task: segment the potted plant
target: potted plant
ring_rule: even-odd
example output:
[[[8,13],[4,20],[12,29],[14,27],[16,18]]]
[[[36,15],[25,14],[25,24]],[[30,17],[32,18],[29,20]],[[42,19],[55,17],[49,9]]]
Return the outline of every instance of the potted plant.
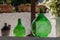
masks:
[[[29,12],[31,12],[31,4],[27,3],[26,5],[25,3],[25,8],[26,10],[24,11]]]
[[[22,4],[18,6],[18,12],[25,12],[26,8],[25,10],[25,6],[26,5]]]
[[[9,13],[13,12],[13,6],[11,4],[11,0],[0,0],[0,13]]]
[[[11,5],[4,5],[0,4],[0,13],[9,13],[13,12],[13,6]]]
[[[11,3],[15,8],[16,12],[18,12],[18,5],[23,4],[27,3],[26,2],[26,0],[12,0]]]
[[[56,36],[59,37],[60,35],[60,30],[59,32],[60,28],[60,0],[49,0],[49,2],[45,2],[51,14],[52,13],[53,14],[56,22]]]

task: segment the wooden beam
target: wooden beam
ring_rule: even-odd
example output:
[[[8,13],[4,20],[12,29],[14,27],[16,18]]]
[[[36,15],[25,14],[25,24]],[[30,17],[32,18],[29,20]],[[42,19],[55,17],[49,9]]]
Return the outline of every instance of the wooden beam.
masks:
[[[31,0],[31,25],[33,20],[34,20],[35,16],[35,0]],[[33,37],[32,31],[30,35],[27,35]]]
[[[31,0],[31,23],[35,17],[35,0]]]

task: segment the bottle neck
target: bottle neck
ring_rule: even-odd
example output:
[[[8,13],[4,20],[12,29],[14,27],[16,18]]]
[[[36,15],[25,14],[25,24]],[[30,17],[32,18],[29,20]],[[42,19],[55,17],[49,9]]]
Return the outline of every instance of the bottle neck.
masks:
[[[40,8],[39,17],[44,17],[44,15],[43,8]]]
[[[5,22],[4,27],[7,27],[7,23],[6,24]]]
[[[39,17],[44,17],[44,13],[39,13],[39,15],[38,13]]]
[[[21,23],[21,19],[18,19],[18,25],[22,24]]]

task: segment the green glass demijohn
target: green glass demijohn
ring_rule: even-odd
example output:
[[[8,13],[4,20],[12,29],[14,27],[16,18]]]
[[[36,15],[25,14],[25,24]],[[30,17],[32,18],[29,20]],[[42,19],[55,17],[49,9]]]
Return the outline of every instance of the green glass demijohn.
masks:
[[[41,6],[40,11],[40,12],[37,17],[33,20],[32,25],[32,34],[36,37],[49,37],[47,36],[51,33],[51,29],[52,29],[50,21],[44,16],[43,8]]]
[[[18,23],[15,28],[14,31],[14,35],[17,37],[25,37],[26,36],[25,33],[25,29],[21,22],[21,19],[18,19]]]

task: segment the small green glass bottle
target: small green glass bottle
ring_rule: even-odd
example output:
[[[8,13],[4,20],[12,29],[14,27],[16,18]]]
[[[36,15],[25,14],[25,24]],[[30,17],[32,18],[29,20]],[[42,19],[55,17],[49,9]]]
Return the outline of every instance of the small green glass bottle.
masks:
[[[18,23],[14,30],[14,35],[17,37],[25,37],[26,36],[25,33],[25,29],[21,22],[21,19],[18,19]]]
[[[48,36],[50,33],[52,28],[51,25],[50,21],[45,17],[43,12],[43,8],[41,6],[40,10],[40,14],[39,12],[38,17],[35,18],[32,23],[32,32],[34,36],[39,37],[48,37]]]

